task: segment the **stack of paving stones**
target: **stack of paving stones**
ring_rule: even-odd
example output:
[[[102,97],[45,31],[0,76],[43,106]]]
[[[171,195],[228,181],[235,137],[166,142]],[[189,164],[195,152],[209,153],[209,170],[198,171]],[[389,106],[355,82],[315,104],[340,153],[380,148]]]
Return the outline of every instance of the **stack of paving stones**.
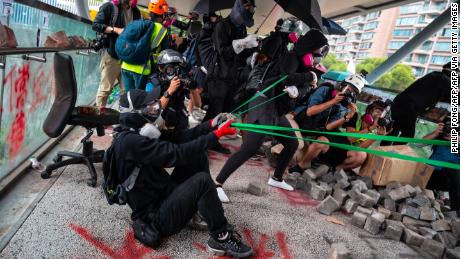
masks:
[[[420,249],[435,258],[460,258],[460,220],[454,212],[444,212],[442,201],[436,200],[433,191],[409,185],[403,185],[398,182],[391,182],[385,187],[374,187],[369,177],[362,177],[355,174],[348,174],[344,171],[334,172],[324,165],[314,169],[307,169],[301,176],[295,175],[289,175],[285,180],[297,189],[309,193],[312,198],[321,201],[317,209],[321,214],[330,215],[336,211],[341,210],[347,214],[352,215],[351,224],[357,227],[362,228],[373,235],[382,234],[386,238],[404,242],[409,245]]]

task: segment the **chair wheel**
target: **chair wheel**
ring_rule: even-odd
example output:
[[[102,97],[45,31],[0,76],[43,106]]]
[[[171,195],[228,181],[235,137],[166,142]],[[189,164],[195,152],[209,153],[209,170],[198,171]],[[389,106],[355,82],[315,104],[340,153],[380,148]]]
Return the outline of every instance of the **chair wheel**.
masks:
[[[41,178],[44,179],[49,179],[51,175],[51,172],[49,171],[45,171],[41,172]]]
[[[57,155],[53,158],[53,162],[56,163],[57,163],[62,161],[62,156],[58,155]]]
[[[96,187],[96,180],[94,179],[90,179],[87,181],[87,185],[91,187]]]

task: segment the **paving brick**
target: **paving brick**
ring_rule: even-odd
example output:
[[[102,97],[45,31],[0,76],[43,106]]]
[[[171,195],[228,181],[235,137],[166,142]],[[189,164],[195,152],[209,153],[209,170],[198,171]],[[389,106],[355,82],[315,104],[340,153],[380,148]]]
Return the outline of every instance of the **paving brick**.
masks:
[[[384,235],[384,237],[390,239],[398,241],[400,241],[403,233],[404,229],[402,226],[394,225],[388,225],[386,229]]]
[[[433,201],[432,206],[437,212],[441,212],[441,206],[439,202],[437,201]]]
[[[333,243],[330,248],[329,250],[329,254],[328,259],[347,259],[351,258],[351,254],[350,250],[346,247],[344,243]]]
[[[410,195],[410,196],[414,196],[416,195],[416,191],[414,187],[408,184],[407,183],[404,187]]]
[[[355,201],[351,199],[347,199],[344,206],[343,205],[343,209],[344,209],[346,213],[350,214],[355,212],[358,206],[358,203]]]
[[[358,202],[361,198],[361,192],[359,190],[355,189],[352,189],[348,191],[348,194],[351,198],[352,199]]]
[[[428,238],[432,239],[436,236],[438,232],[435,231],[429,227],[419,227],[418,229],[420,234]]]
[[[408,199],[407,203],[412,206],[417,207],[425,207],[423,206],[430,207],[431,205],[431,201],[424,195],[421,194],[417,195],[413,198],[412,199]]]
[[[325,195],[329,195],[332,194],[332,189],[333,191],[332,185],[330,185],[327,183],[321,181],[319,182],[320,186],[321,186],[325,189],[327,194]]]
[[[412,225],[416,227],[431,227],[431,224],[429,222],[418,220],[412,218],[407,216],[403,216],[402,222],[406,225]]]
[[[420,217],[420,209],[407,205],[403,205],[400,211],[400,213],[404,216],[408,216],[415,219],[419,219]]]
[[[425,239],[424,237],[414,231],[411,230],[406,228],[404,231],[404,236],[403,238],[405,243],[412,246],[420,247],[423,243]]]
[[[308,194],[311,190],[313,184],[315,184],[314,182],[306,181],[302,181],[300,177],[295,186],[295,189],[301,190],[307,192]]]
[[[395,226],[393,225],[399,226],[404,228],[404,224],[402,222],[389,219],[386,219],[385,221],[385,225],[386,227],[391,226]]]
[[[329,169],[330,168],[326,165],[322,165],[320,166],[314,170],[314,172],[316,176],[317,179],[324,175],[328,173]]]
[[[342,189],[338,188],[335,188],[334,190],[333,197],[339,204],[340,207],[344,202],[347,197],[348,197],[348,193]]]
[[[458,239],[460,236],[460,220],[456,219],[454,220],[452,220],[450,224],[452,231],[452,232]]]
[[[330,183],[334,182],[335,181],[334,174],[332,172],[328,172],[328,173],[320,177],[322,178],[320,178],[321,180],[322,181],[329,184]]]
[[[349,181],[345,179],[341,179],[336,183],[335,187],[340,187],[338,188],[344,189],[348,188],[350,185]]]
[[[332,196],[329,195],[319,204],[318,209],[319,212],[326,215],[331,215],[332,213],[340,208],[340,206],[339,202],[335,200]]]
[[[378,234],[382,225],[385,220],[385,216],[382,214],[377,212],[375,213],[374,213],[370,216],[367,219],[365,224],[364,229],[370,233],[375,235]]]
[[[361,180],[356,180],[351,182],[352,188],[353,189],[355,189],[361,192],[363,192],[367,190],[368,190],[367,185]]]
[[[343,179],[347,181],[348,181],[348,177],[344,170],[342,170],[335,172],[334,175],[335,180],[338,181]]]
[[[370,196],[364,193],[361,193],[360,196],[358,203],[362,206],[370,208],[374,206],[376,204],[373,198]]]
[[[432,229],[439,232],[440,231],[447,231],[451,230],[451,228],[449,224],[446,220],[438,220],[431,223]]]
[[[388,193],[388,194],[392,200],[396,201],[400,201],[409,197],[410,197],[410,195],[404,187],[399,187],[401,188],[393,189]]]
[[[303,175],[309,180],[311,181],[315,181],[317,178],[317,177],[314,171],[310,169],[307,169],[304,173]]]
[[[445,219],[451,220],[458,219],[458,216],[456,211],[448,211],[443,213],[445,217]]]
[[[372,189],[373,188],[373,184],[372,179],[368,176],[364,176],[359,179],[362,180],[366,185],[368,189]]]
[[[392,211],[396,211],[396,204],[394,200],[387,198],[384,201],[384,207],[389,210]]]
[[[371,189],[368,190],[364,193],[368,195],[373,199],[374,203],[374,205],[378,203],[380,199],[381,196],[380,193],[375,190]]]
[[[288,184],[295,187],[297,185],[298,179],[299,178],[298,175],[294,174],[287,174],[287,177],[285,177],[284,181]]]
[[[391,211],[386,209],[382,207],[378,207],[378,210],[377,211],[385,216],[386,220],[387,219],[391,216]]]
[[[414,187],[416,191],[417,196],[419,194],[420,194],[424,193],[423,192],[420,186],[416,186]]]
[[[401,214],[401,213],[393,211],[392,212],[390,218],[392,220],[398,221],[402,221],[402,217],[403,218]]]
[[[390,190],[396,189],[401,187],[403,186],[399,183],[401,182],[393,181],[391,182],[390,182],[386,185],[386,189],[389,190]]]
[[[432,190],[424,189],[423,191],[424,195],[432,201],[436,200],[435,199],[434,192]]]
[[[434,239],[437,241],[441,242],[446,248],[452,249],[456,247],[457,240],[455,236],[450,232],[444,231],[440,232],[438,232]]]
[[[444,258],[447,259],[460,259],[460,247],[458,247],[454,249],[446,249],[445,256]]]
[[[425,239],[422,244],[421,249],[421,250],[426,252],[435,257],[436,258],[442,258],[443,254],[444,254],[445,248],[443,244],[437,241],[430,239]]]
[[[325,197],[327,192],[326,193],[326,189],[322,186],[315,184],[313,184],[311,188],[310,194],[313,199],[322,201]]]
[[[421,207],[420,210],[421,211],[420,215],[420,219],[422,220],[431,221],[435,221],[437,216],[437,214],[435,209],[430,207]]]
[[[366,222],[368,215],[361,213],[357,211],[355,211],[352,217],[351,224],[357,227],[362,228],[363,228]]]
[[[247,189],[248,193],[258,196],[261,196],[265,194],[265,190],[266,184],[264,184],[257,182],[250,182]]]
[[[369,216],[373,213],[373,209],[366,208],[361,206],[358,206],[356,210],[357,211],[361,213],[365,214]]]

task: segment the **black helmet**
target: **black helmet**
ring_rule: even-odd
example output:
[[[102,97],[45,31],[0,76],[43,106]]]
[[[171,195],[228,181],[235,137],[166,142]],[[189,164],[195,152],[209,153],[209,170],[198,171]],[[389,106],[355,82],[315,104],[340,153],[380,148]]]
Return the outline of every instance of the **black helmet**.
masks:
[[[174,64],[175,63],[181,64],[185,64],[185,61],[182,55],[177,51],[171,49],[168,49],[161,51],[158,57],[157,64],[161,66],[162,65]]]

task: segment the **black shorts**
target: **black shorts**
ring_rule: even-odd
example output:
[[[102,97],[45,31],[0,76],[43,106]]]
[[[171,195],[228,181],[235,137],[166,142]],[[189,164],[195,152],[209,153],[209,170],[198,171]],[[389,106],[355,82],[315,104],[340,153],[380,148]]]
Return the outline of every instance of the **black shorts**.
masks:
[[[346,159],[348,150],[332,146],[331,145],[326,153],[320,153],[318,157],[317,158],[321,164],[322,163],[332,166],[337,166],[343,163]],[[331,135],[326,135],[323,137],[326,137],[329,141],[330,142],[349,145],[351,144],[348,139],[347,137]]]

